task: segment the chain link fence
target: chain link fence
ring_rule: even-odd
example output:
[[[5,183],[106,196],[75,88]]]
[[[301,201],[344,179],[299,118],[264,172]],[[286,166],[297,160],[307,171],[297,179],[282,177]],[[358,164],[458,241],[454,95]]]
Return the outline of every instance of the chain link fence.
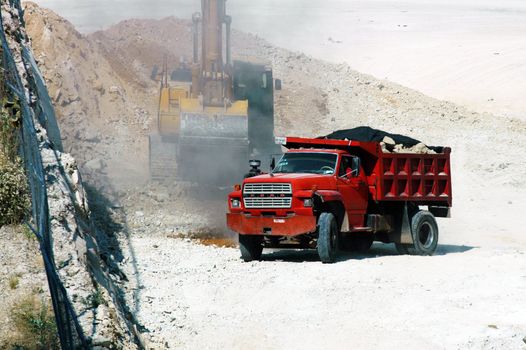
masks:
[[[2,64],[5,88],[3,90],[8,98],[18,102],[21,116],[20,137],[21,154],[23,158],[30,189],[32,202],[32,211],[29,226],[38,238],[46,272],[57,326],[62,349],[88,349],[88,344],[63,284],[60,279],[53,259],[52,241],[45,174],[40,151],[41,144],[44,140],[39,140],[35,126],[36,121],[45,128],[53,150],[62,152],[62,146],[59,132],[52,103],[42,77],[30,49],[23,45],[24,40],[19,40],[23,35],[19,32],[11,33],[20,44],[22,48],[21,62],[17,62],[8,44],[3,21],[0,17],[1,24]],[[26,78],[29,85],[27,92],[18,73],[17,65],[23,65],[28,74]],[[10,5],[18,10],[22,18],[22,11],[19,0],[9,0]]]

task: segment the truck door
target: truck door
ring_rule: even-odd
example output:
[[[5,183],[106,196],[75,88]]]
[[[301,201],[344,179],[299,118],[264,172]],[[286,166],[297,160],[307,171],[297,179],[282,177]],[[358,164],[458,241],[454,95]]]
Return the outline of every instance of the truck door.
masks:
[[[364,220],[367,209],[368,201],[368,186],[358,157],[346,156],[342,156],[338,172],[337,183],[338,191],[342,194],[345,207],[348,218],[349,229],[356,227],[364,227]]]

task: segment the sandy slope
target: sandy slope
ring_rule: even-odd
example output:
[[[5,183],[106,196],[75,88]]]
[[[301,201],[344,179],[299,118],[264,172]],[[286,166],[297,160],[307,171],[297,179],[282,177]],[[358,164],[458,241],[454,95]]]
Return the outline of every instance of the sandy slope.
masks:
[[[355,69],[408,86],[434,97],[466,105],[477,111],[488,111],[496,114],[526,118],[526,63],[526,4],[521,0],[461,0],[457,1],[441,0],[382,0],[360,1],[322,0],[290,0],[286,1],[266,0],[251,2],[240,0],[229,0],[228,5],[234,20],[234,27],[247,32],[256,33],[276,45],[299,51],[333,62],[347,62]],[[141,0],[127,1],[124,8],[119,1],[97,0],[36,0],[40,4],[51,7],[72,21],[83,32],[94,31],[131,17],[160,18],[168,15],[189,18],[192,12],[197,10],[199,2],[192,0],[165,0],[149,1],[147,5]]]

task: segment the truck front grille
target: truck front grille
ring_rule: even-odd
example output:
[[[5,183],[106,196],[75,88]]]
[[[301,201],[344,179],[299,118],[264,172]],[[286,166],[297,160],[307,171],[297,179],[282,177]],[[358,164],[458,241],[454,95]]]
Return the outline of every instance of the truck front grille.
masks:
[[[251,209],[252,208],[290,208],[292,199],[291,196],[287,198],[244,198],[244,202],[245,208]]]
[[[249,183],[244,185],[244,195],[255,194],[273,194],[277,195],[286,194],[292,194],[291,184],[285,183]]]
[[[291,184],[285,183],[252,183],[244,185],[243,193],[244,205],[246,209],[257,208],[290,208],[292,203],[292,189]]]

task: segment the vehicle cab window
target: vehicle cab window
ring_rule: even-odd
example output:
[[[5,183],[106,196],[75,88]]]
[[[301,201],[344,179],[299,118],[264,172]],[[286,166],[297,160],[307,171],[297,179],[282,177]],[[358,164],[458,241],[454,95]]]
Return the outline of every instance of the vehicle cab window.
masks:
[[[343,156],[341,161],[340,164],[340,169],[338,172],[338,176],[342,177],[343,176],[347,175],[347,179],[352,177],[352,157],[348,156]]]
[[[315,152],[311,153],[307,152],[291,152],[285,154],[280,160],[275,168],[274,167],[273,173],[308,173],[328,175],[334,175],[337,163],[337,155],[332,153],[323,153]]]

